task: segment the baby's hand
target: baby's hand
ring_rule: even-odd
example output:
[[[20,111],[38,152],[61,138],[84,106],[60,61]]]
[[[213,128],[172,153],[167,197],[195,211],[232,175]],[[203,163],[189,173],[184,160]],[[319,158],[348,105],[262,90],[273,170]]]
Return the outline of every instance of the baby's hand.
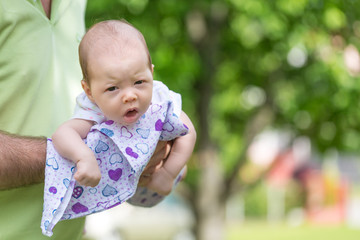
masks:
[[[154,191],[163,196],[165,196],[171,193],[173,185],[174,179],[171,174],[166,171],[167,170],[163,168],[159,168],[152,174],[151,179],[147,186],[150,190]]]
[[[93,154],[92,157],[87,157],[89,158],[79,160],[76,165],[77,169],[77,170],[74,176],[75,179],[80,185],[87,186],[95,187],[99,182],[101,178],[101,173],[97,162]]]

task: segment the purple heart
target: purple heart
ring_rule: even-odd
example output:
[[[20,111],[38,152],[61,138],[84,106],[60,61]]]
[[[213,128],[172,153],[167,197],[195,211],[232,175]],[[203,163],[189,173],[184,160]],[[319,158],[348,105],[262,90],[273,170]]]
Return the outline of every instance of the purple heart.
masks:
[[[108,174],[111,180],[112,179],[114,181],[118,181],[122,175],[122,169],[120,168],[118,168],[114,170],[110,170],[109,169]]]
[[[87,212],[88,210],[89,209],[85,206],[79,203],[77,203],[72,206],[72,211],[77,214]]]
[[[72,196],[73,197],[77,199],[81,196],[84,190],[81,186],[78,186],[74,188]]]
[[[155,130],[158,131],[162,131],[163,125],[164,124],[159,118],[155,124]]]
[[[126,153],[130,156],[134,157],[136,160],[138,158],[138,154],[135,152],[133,152],[132,148],[128,147],[126,149]]]
[[[49,192],[55,194],[57,193],[57,191],[56,187],[53,186],[49,188]]]
[[[115,121],[109,120],[104,123],[107,125],[112,125],[114,122]]]

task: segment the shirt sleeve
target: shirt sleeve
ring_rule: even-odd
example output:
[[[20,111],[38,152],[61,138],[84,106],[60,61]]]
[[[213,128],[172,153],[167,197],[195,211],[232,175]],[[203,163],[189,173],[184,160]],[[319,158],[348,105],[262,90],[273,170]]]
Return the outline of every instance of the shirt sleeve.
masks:
[[[84,92],[82,92],[76,99],[76,104],[73,116],[72,117],[73,119],[78,118],[76,119],[81,119],[93,121],[99,124],[100,123],[104,122],[106,119],[102,112],[101,111],[98,106],[91,101],[90,100]]]

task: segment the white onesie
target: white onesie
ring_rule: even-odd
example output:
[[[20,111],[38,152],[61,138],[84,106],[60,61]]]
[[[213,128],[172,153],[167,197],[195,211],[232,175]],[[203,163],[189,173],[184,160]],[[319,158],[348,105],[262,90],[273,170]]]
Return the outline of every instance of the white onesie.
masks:
[[[94,152],[99,165],[102,177],[97,187],[88,187],[79,185],[73,178],[76,168],[72,161],[62,158],[54,149],[51,139],[48,138],[45,174],[44,205],[41,227],[44,235],[52,236],[52,230],[58,221],[80,217],[108,209],[127,201],[135,205],[144,206],[152,206],[161,201],[163,197],[145,188],[137,188],[140,175],[151,157],[159,140],[168,141],[187,134],[188,129],[181,121],[179,117],[181,112],[181,99],[180,95],[171,91],[161,82],[154,81],[153,96],[151,105],[145,114],[140,118],[138,122],[130,126],[123,126],[105,118],[96,106],[89,106],[89,100],[81,95],[77,98],[78,104],[74,117],[90,119],[98,123],[94,125],[84,141]],[[78,98],[85,98],[85,104],[82,100]],[[86,116],[90,111],[91,115]]]

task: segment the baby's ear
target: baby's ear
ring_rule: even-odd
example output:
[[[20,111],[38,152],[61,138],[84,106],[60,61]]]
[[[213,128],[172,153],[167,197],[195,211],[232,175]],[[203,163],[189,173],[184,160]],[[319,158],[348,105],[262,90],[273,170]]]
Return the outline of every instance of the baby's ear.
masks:
[[[82,80],[81,83],[83,89],[88,98],[92,101],[93,101],[93,98],[89,84],[84,80]]]

